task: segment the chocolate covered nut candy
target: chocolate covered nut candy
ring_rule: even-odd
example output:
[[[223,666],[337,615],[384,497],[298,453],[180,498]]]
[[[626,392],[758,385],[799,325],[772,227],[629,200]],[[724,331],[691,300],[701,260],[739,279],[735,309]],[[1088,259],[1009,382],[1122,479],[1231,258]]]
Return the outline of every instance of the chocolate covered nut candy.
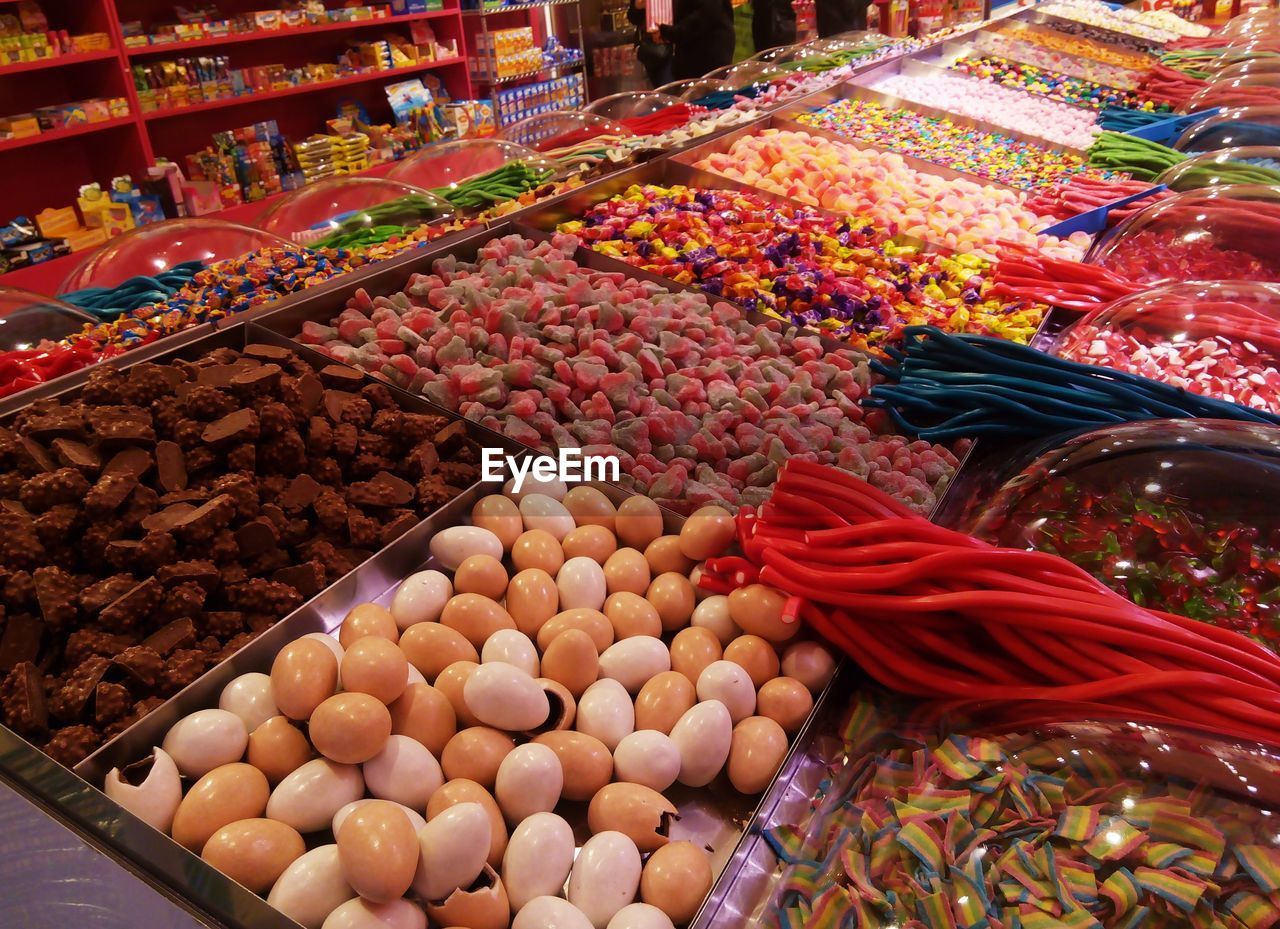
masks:
[[[317,373],[289,349],[257,344],[244,350],[218,349],[195,360],[94,371],[78,395],[35,402],[0,430],[0,704],[4,722],[65,764],[74,764],[293,610],[474,481],[478,456],[449,420],[402,411],[384,385],[363,385],[363,375],[335,365]]]

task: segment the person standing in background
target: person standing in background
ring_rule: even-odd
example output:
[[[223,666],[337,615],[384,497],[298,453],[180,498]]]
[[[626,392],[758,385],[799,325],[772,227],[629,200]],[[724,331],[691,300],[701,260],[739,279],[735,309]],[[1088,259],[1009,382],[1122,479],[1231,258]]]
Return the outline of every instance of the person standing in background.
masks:
[[[752,37],[755,51],[760,52],[774,47],[795,44],[797,35],[796,16],[791,0],[752,0]]]
[[[645,70],[652,87],[656,88],[672,81],[672,46],[646,30],[646,0],[630,0],[627,17],[637,30],[637,58]]]
[[[660,26],[660,37],[673,45],[672,77],[676,80],[695,78],[732,63],[734,54],[735,38],[731,0],[673,0],[673,24]]]
[[[819,36],[823,38],[849,31],[866,29],[866,0],[815,0],[816,22]]]

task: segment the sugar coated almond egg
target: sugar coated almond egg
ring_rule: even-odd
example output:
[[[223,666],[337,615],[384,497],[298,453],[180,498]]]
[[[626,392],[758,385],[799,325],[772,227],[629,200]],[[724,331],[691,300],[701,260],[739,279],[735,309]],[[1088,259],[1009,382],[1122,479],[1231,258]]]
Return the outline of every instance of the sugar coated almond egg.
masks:
[[[431,685],[424,683],[415,683],[406,688],[405,693],[389,706],[392,722],[392,735],[405,735],[421,743],[434,755],[438,757],[444,746],[456,732],[456,715],[447,697]]]
[[[695,627],[706,628],[715,634],[722,646],[726,646],[735,638],[741,634],[741,630],[733,623],[729,610],[729,600],[727,596],[718,594],[708,596],[697,604],[691,617],[691,625]]]
[[[649,564],[653,577],[670,572],[687,575],[694,565],[694,561],[686,557],[681,551],[678,536],[664,535],[650,542],[644,551],[644,555]]]
[[[798,622],[784,620],[782,613],[787,597],[773,588],[758,584],[753,584],[733,590],[728,596],[730,616],[734,623],[745,632],[759,636],[775,644],[787,641],[799,632],[800,626]]]
[[[454,593],[452,582],[445,574],[435,570],[426,570],[411,574],[397,588],[391,604],[390,611],[398,627],[402,631],[417,623],[437,621],[444,606]]]
[[[531,675],[505,661],[479,665],[464,683],[463,698],[471,712],[482,724],[506,731],[519,732],[534,729],[546,721],[549,713],[549,704],[544,692]]]
[[[595,737],[611,752],[621,740],[635,729],[634,709],[630,696],[622,683],[612,679],[601,679],[591,685],[578,701],[575,727],[578,732]]]
[[[677,780],[688,787],[701,787],[711,782],[724,766],[729,754],[732,732],[732,723],[728,709],[716,699],[697,703],[684,714],[671,730],[670,736],[681,755],[681,770]]]
[[[603,566],[617,550],[616,537],[609,530],[597,525],[587,525],[576,528],[566,535],[562,542],[562,548],[567,559],[578,557],[585,557]]]
[[[511,929],[594,929],[593,925],[583,912],[564,899],[555,896],[547,895],[535,898],[518,911],[511,925]]]
[[[738,792],[750,795],[761,793],[772,781],[786,754],[788,747],[787,735],[778,723],[764,716],[751,716],[738,723],[733,729],[728,765],[728,775],[731,783]]]
[[[624,592],[640,595],[645,593],[652,578],[652,573],[647,560],[641,552],[633,548],[620,548],[604,562],[603,569],[605,575],[607,592],[611,595]]]
[[[724,650],[724,659],[739,665],[748,673],[755,688],[760,688],[768,681],[778,676],[780,668],[779,658],[772,645],[761,637],[752,635],[743,635],[734,639]]]
[[[607,596],[605,578],[601,565],[590,558],[579,556],[569,558],[562,566],[556,580],[560,604],[563,610],[582,608],[600,611]]]
[[[579,629],[590,635],[599,653],[603,653],[613,642],[614,638],[613,628],[607,617],[599,610],[584,608],[573,608],[558,613],[544,624],[538,632],[537,639],[538,647],[544,651],[559,634],[568,629]]]
[[[835,674],[836,661],[829,651],[819,643],[808,641],[794,643],[788,646],[782,657],[782,673],[801,682],[815,695],[821,692]]]
[[[649,904],[643,903],[632,903],[617,912],[608,924],[607,929],[675,929],[669,917],[661,910]]]
[[[259,672],[251,672],[236,677],[223,688],[219,698],[218,708],[232,712],[241,718],[247,731],[251,732],[259,725],[279,713],[272,694],[270,675]]]
[[[541,568],[528,568],[517,573],[511,580],[506,593],[506,609],[514,621],[518,630],[529,637],[536,637],[542,625],[559,611],[559,594],[554,578]]]
[[[317,758],[303,765],[283,779],[271,793],[266,809],[266,817],[285,823],[305,835],[325,828],[331,824],[334,814],[345,805],[363,797],[364,781],[359,768],[353,765],[337,764],[326,758]]]
[[[679,751],[668,735],[654,730],[638,730],[622,738],[614,752],[614,776],[618,781],[642,785],[656,791],[665,790],[676,781],[680,771],[681,763]]]
[[[242,720],[236,714],[220,709],[208,709],[198,711],[180,719],[166,734],[162,747],[175,764],[182,775],[191,778],[200,778],[217,767],[241,760],[248,743],[248,733]]]
[[[428,683],[434,683],[441,672],[449,665],[459,661],[479,662],[479,651],[457,630],[436,622],[422,622],[408,627],[401,638],[399,644],[408,661],[422,674]]]
[[[685,556],[695,562],[722,555],[734,541],[737,529],[735,519],[727,510],[713,506],[701,509],[687,519],[679,534],[680,549]]]
[[[492,494],[477,501],[472,510],[471,517],[474,525],[492,532],[499,540],[505,550],[509,550],[524,529],[517,505],[512,499],[500,494]]]
[[[585,914],[595,929],[605,929],[610,919],[621,909],[634,900],[639,887],[641,872],[641,858],[638,850],[630,838],[617,831],[605,831],[594,835],[582,846],[570,874],[567,900]]]
[[[392,734],[380,751],[362,765],[362,772],[368,792],[377,798],[397,803],[413,809],[423,809],[445,781],[440,764],[426,746],[409,736]]]
[[[273,697],[283,715],[296,720],[306,720],[317,706],[337,690],[339,664],[331,650],[315,639],[301,638],[284,646],[274,658],[270,675]]]
[[[508,843],[508,836],[503,814],[493,795],[481,785],[469,779],[458,778],[449,781],[433,794],[426,806],[427,819],[431,820],[450,808],[463,803],[477,803],[484,809],[488,818],[490,830],[490,845],[486,862],[493,867],[499,867]]]
[[[449,702],[454,712],[458,728],[478,725],[478,720],[466,703],[464,697],[465,683],[479,666],[475,661],[460,660],[453,663],[442,670],[436,678],[434,686]]]
[[[355,642],[345,653],[340,665],[340,674],[345,691],[368,694],[384,704],[392,703],[402,694],[407,685],[409,664],[401,648],[396,644],[378,637],[366,637]]]
[[[515,747],[515,743],[508,735],[493,728],[478,726],[462,730],[447,744],[440,760],[444,774],[448,779],[463,778],[475,781],[487,789],[493,789],[501,762]]]
[[[661,639],[649,636],[633,636],[614,643],[600,655],[599,666],[601,677],[618,681],[629,694],[636,695],[647,682],[658,674],[671,670],[672,655]]]
[[[481,664],[503,662],[518,668],[535,679],[540,674],[540,663],[536,647],[529,637],[517,629],[505,629],[494,633],[485,643],[481,653]]]
[[[692,626],[679,631],[672,640],[670,649],[671,661],[671,669],[682,674],[695,684],[702,671],[709,665],[722,658],[722,647],[717,637],[708,629]]]
[[[646,597],[658,612],[664,631],[673,632],[682,628],[689,623],[695,604],[695,599],[692,586],[685,574],[674,572],[666,572],[655,577],[646,592]]]
[[[363,637],[370,636],[385,638],[393,642],[399,641],[399,628],[389,609],[375,603],[362,603],[353,608],[344,619],[339,631],[339,644],[345,649],[350,647],[352,643]]]
[[[591,800],[588,809],[588,825],[594,834],[611,830],[621,832],[633,841],[641,853],[652,852],[668,843],[670,823],[679,816],[677,808],[659,792],[637,783],[613,783],[601,788]]]
[[[661,619],[655,607],[640,594],[627,591],[611,593],[603,605],[603,611],[613,627],[616,639],[620,640],[635,636],[647,636],[660,637],[663,631]]]
[[[710,860],[705,851],[690,842],[673,842],[657,850],[645,864],[641,877],[639,890],[642,901],[663,910],[674,925],[683,926],[691,922],[711,888],[713,878]]]
[[[429,549],[431,554],[445,570],[456,571],[466,558],[478,554],[485,554],[499,560],[503,557],[504,549],[502,542],[494,532],[479,526],[458,525],[446,528],[436,533],[430,540]]]
[[[458,631],[478,652],[492,634],[501,629],[516,629],[516,624],[506,610],[494,600],[472,593],[460,593],[450,599],[442,612],[440,624]]]
[[[324,921],[321,929],[427,929],[427,915],[416,903],[403,899],[380,904],[357,898],[348,901],[335,908]]]
[[[212,835],[201,850],[201,857],[212,866],[255,893],[266,893],[290,864],[302,856],[306,850],[304,841],[298,832],[285,824],[262,818],[249,818],[227,824]]]
[[[562,794],[565,799],[575,801],[588,801],[598,790],[609,782],[613,773],[613,764],[611,752],[598,738],[576,731],[554,731],[537,735],[532,742],[545,745],[555,751],[560,761],[563,774]]]
[[[565,560],[564,553],[559,541],[554,535],[543,529],[531,529],[521,534],[511,549],[511,561],[518,571],[537,569],[544,571],[554,578],[558,573]]]
[[[246,759],[252,765],[262,771],[272,785],[278,784],[283,778],[309,760],[313,755],[312,746],[297,725],[284,716],[276,716],[257,727],[249,736]]]
[[[223,827],[235,821],[260,817],[265,809],[271,789],[264,775],[251,765],[236,762],[218,767],[201,777],[189,790],[178,807],[173,820],[171,834],[174,840],[188,849],[198,853],[213,834]]]
[[[415,810],[403,805],[384,800],[365,798],[345,805],[334,815],[331,826],[331,831],[336,836],[346,818],[350,813],[364,805],[375,802],[390,803],[398,808],[405,815],[414,831],[415,836],[426,823],[425,818]]]
[[[519,914],[535,897],[555,896],[561,893],[572,866],[576,849],[573,830],[563,818],[551,812],[538,812],[524,818],[511,834],[502,866],[502,876],[513,909]]]
[[[784,676],[775,678],[765,683],[758,692],[757,701],[757,713],[775,721],[789,734],[796,734],[813,708],[813,698],[809,690],[800,681]]]
[[[527,743],[516,748],[504,758],[498,769],[495,784],[495,794],[499,805],[508,822],[515,824],[536,813],[553,811],[561,797],[564,777],[559,758],[550,747],[536,743]]]
[[[639,495],[634,495],[627,498],[618,508],[615,523],[618,536],[627,546],[642,551],[655,539],[663,534],[663,520],[661,508],[652,499]]]
[[[568,490],[562,501],[566,508],[574,518],[577,526],[596,526],[604,529],[613,536],[617,511],[615,505],[599,489],[586,485],[578,485]]]
[[[343,764],[360,764],[375,756],[382,749],[391,733],[391,716],[385,704],[369,694],[354,692],[345,692],[334,695],[319,705],[310,718],[308,728],[311,740],[317,751],[330,760]]]
[[[518,505],[526,530],[540,530],[548,532],[559,543],[576,526],[573,517],[560,501],[544,494],[526,494],[521,498]]]
[[[331,912],[357,895],[344,880],[336,843],[317,847],[305,853],[290,864],[271,888],[267,900],[268,904],[307,929],[320,929]]]
[[[707,666],[700,675],[696,687],[699,701],[717,700],[725,706],[735,724],[754,713],[756,689],[747,671],[739,665],[727,660],[720,660]]]
[[[542,657],[541,670],[544,676],[563,685],[576,700],[598,677],[598,653],[595,643],[587,632],[580,629],[566,629],[550,641]]]
[[[507,572],[500,560],[486,554],[476,554],[465,559],[456,571],[454,579],[454,588],[457,593],[474,593],[495,600],[502,598],[506,591],[509,580]]]
[[[669,671],[655,676],[642,687],[635,701],[635,729],[647,729],[669,734],[676,723],[697,701],[695,684],[679,672]]]
[[[419,833],[419,862],[412,886],[415,893],[427,901],[442,901],[460,887],[467,887],[477,878],[485,865],[489,850],[490,830],[488,815],[478,803],[462,803],[446,809],[428,823]]]
[[[417,837],[409,821],[395,804],[374,800],[354,810],[347,816],[336,836],[340,862],[345,880],[361,897],[376,903],[384,903],[403,897],[412,883],[418,865],[418,850]]]

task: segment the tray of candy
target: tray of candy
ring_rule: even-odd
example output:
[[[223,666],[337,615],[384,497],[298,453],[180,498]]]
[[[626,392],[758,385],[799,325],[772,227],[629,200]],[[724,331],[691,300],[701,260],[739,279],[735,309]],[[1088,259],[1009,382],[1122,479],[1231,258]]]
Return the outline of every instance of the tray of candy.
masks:
[[[1080,35],[1113,45],[1157,56],[1164,52],[1164,43],[1159,41],[1082,22],[1048,13],[1033,6],[1009,17],[1010,20],[1048,28],[1066,35]]]
[[[984,55],[995,55],[1013,61],[1057,71],[1070,76],[1123,90],[1136,90],[1145,73],[1119,64],[1102,61],[1088,55],[1057,50],[1024,38],[997,32],[978,31],[972,39],[972,50]]]
[[[373,603],[389,607],[402,580],[419,571],[448,569],[434,556],[424,558],[433,537],[448,527],[472,524],[469,516],[480,499],[501,493],[502,480],[472,486],[336,584],[300,608],[141,721],[123,737],[113,741],[76,768],[90,784],[99,785],[110,770],[145,759],[180,718],[219,705],[219,695],[228,684],[245,673],[268,673],[283,646],[314,633],[336,637],[344,619],[357,605]],[[821,690],[783,757],[778,775],[769,781],[768,796],[759,800],[735,790],[723,774],[700,789],[676,784],[663,792],[679,811],[669,827],[670,840],[692,842],[709,852],[714,886],[732,876],[729,864],[738,860],[740,847],[761,831],[756,824],[763,804],[804,767],[801,761],[819,734],[812,725],[835,686]],[[131,835],[149,831],[139,863],[207,912],[238,923],[272,926],[292,924],[266,903],[182,847],[146,827],[124,810],[109,810],[110,801],[101,797],[104,814]],[[556,809],[571,825],[578,843],[590,837],[586,802],[562,801]],[[632,494],[607,482],[588,483],[618,506]],[[677,535],[685,519],[669,512],[662,512],[662,532]],[[311,845],[332,840],[326,832],[308,836]],[[698,910],[710,909],[712,902],[703,902]],[[706,901],[719,899],[713,889]]]

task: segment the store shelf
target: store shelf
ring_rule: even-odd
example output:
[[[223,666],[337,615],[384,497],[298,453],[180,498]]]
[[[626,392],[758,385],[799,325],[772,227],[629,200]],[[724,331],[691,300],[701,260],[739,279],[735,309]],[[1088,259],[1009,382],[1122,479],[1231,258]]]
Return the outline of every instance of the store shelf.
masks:
[[[62,140],[115,128],[135,124],[134,116],[126,116],[109,120],[79,125],[64,129],[41,133],[33,136],[4,140],[0,140],[0,152],[12,150]]]
[[[353,85],[375,80],[392,79],[396,77],[450,66],[466,62],[465,56],[458,56],[453,58],[419,63],[408,67],[367,72],[327,81],[305,84],[283,89],[214,100],[183,107],[162,109],[143,114],[143,119],[148,122],[212,110],[232,107],[286,97],[312,93],[333,88]]]
[[[538,0],[538,2],[520,3],[497,8],[485,9],[462,9],[461,14],[465,17],[474,17],[481,18],[490,16],[503,15],[524,10],[537,9],[552,7],[577,5],[580,0]]]
[[[62,55],[31,61],[0,65],[0,77],[10,75],[63,67],[90,62],[115,59],[119,56],[114,48],[98,51]]]
[[[126,47],[126,55],[131,58],[157,56],[194,49],[316,34],[337,31],[389,26],[402,23],[434,19],[453,16],[457,11],[452,9],[443,9],[386,18],[322,24],[317,25],[269,30],[257,30],[199,39]]]
[[[473,80],[476,85],[490,87],[503,86],[531,79],[548,80],[556,77],[581,71],[585,68],[585,60],[580,60],[575,62],[545,67],[538,70],[505,77],[493,80],[486,77],[473,75]]]

